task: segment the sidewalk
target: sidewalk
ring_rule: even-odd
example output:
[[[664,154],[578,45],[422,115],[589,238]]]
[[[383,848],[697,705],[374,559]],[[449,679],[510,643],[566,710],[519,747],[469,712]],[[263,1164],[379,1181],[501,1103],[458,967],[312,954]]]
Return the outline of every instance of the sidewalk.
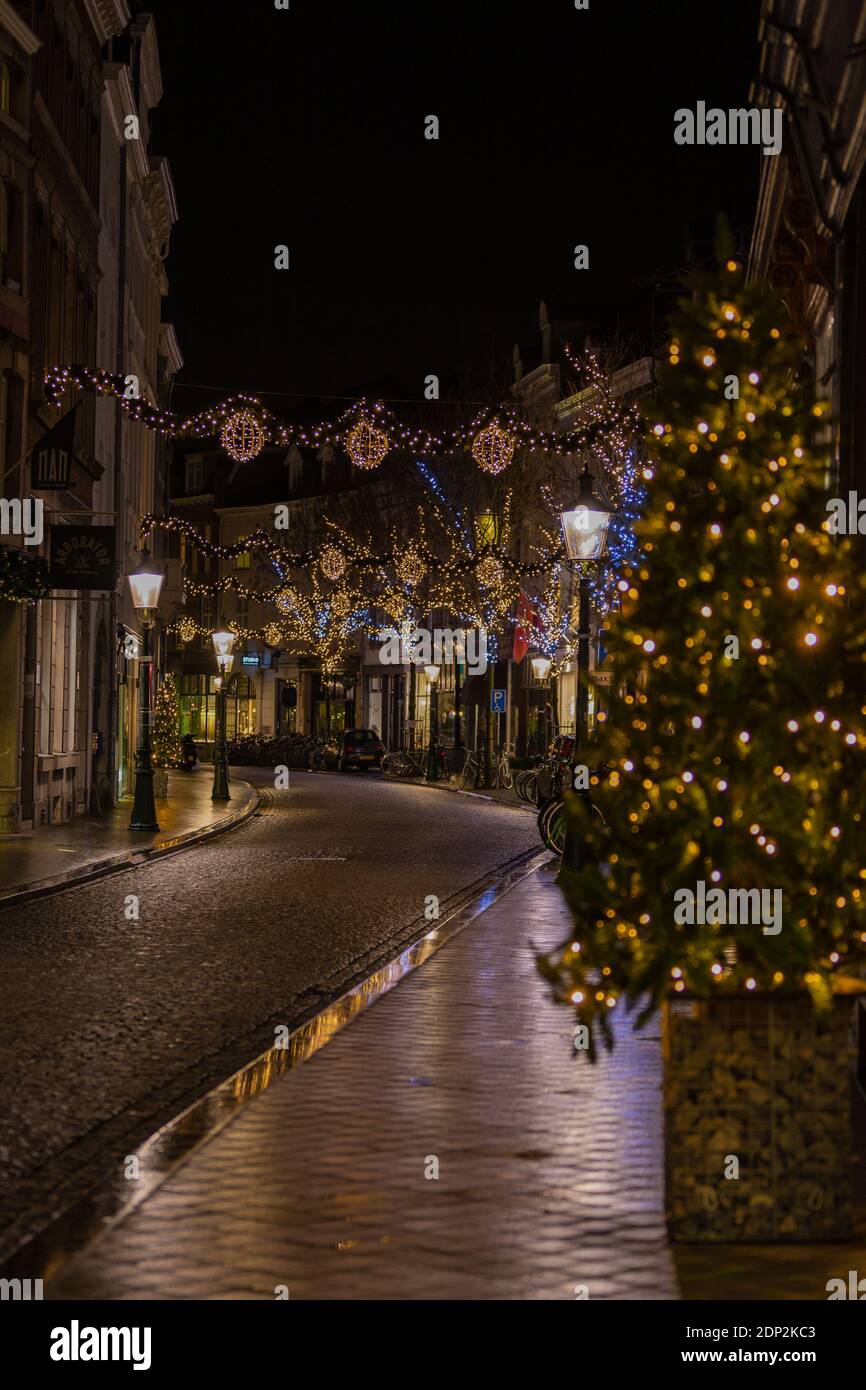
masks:
[[[250,783],[232,778],[230,788],[232,799],[227,803],[211,802],[212,768],[204,765],[191,774],[169,771],[169,796],[156,802],[160,833],[132,832],[128,829],[133,797],[126,798],[107,815],[78,817],[59,825],[16,835],[0,835],[0,908],[64,884],[87,880],[116,866],[143,859],[226,828],[252,813],[259,799]]]
[[[273,1299],[276,1286],[287,1285],[291,1299],[363,1298],[574,1299],[576,1285],[586,1285],[591,1298],[659,1299],[679,1296],[662,1211],[661,1060],[657,1028],[634,1036],[623,1018],[616,1051],[590,1067],[573,1056],[571,1014],[553,1005],[534,965],[534,947],[551,948],[569,931],[569,919],[550,867],[528,876],[297,1069],[277,1080],[126,1217],[67,1267],[46,1291],[52,1298],[171,1299],[222,1298]],[[439,1179],[427,1178],[436,1159]]]

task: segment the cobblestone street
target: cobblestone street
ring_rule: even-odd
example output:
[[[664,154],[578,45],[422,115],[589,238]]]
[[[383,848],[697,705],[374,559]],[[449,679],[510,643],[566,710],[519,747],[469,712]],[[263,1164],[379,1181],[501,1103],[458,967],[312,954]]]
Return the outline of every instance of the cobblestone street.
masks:
[[[568,931],[568,918],[550,869],[529,876],[299,1069],[275,1083],[136,1211],[70,1266],[49,1290],[53,1298],[273,1298],[276,1286],[287,1285],[291,1298],[574,1298],[579,1284],[595,1299],[670,1299],[678,1294],[663,1224],[659,1042],[653,1026],[636,1035],[621,1027],[617,1049],[592,1068],[573,1058],[570,1013],[553,1006],[534,966],[532,946],[551,947]],[[424,1176],[438,1160],[439,1180]]]
[[[179,1110],[272,1044],[276,1025],[294,1026],[419,936],[426,894],[436,894],[444,905],[503,862],[539,847],[533,819],[517,811],[428,789],[325,774],[294,773],[289,791],[268,791],[266,776],[253,769],[246,775],[259,781],[263,799],[261,812],[236,830],[177,855],[0,912],[0,969],[3,981],[0,1057],[6,1100],[0,1120],[0,1228],[7,1246],[93,1182],[121,1170],[124,1156]],[[129,894],[138,898],[138,921],[124,916]]]

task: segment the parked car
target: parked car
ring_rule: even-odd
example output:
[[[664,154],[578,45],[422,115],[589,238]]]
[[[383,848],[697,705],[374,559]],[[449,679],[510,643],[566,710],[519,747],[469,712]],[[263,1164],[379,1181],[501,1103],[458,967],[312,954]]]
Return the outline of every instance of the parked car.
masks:
[[[384,745],[378,735],[371,730],[363,729],[354,729],[344,732],[337,766],[339,772],[344,773],[353,767],[362,770],[374,767],[379,768],[385,751]]]

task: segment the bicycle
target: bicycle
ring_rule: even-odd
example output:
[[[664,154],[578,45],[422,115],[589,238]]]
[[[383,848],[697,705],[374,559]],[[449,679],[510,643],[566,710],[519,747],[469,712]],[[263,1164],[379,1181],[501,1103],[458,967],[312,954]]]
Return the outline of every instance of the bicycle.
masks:
[[[559,791],[544,801],[541,805],[537,819],[538,829],[543,842],[553,853],[562,856],[564,849],[568,817],[565,800],[560,787]],[[601,809],[591,799],[588,792],[577,793],[576,798],[580,805],[587,809],[593,820],[596,829],[603,829],[607,824]],[[605,763],[593,770],[592,774],[600,780],[610,770]]]
[[[380,766],[384,775],[404,779],[412,778],[427,779],[429,764],[429,749],[410,750],[402,748],[384,755]],[[437,745],[435,749],[435,761],[439,780],[449,780],[450,775],[445,748]]]
[[[502,745],[495,754],[491,783],[494,788],[510,789],[513,784],[513,774],[507,752]],[[476,749],[468,752],[460,775],[460,788],[464,791],[470,782],[475,786],[483,769],[483,750]]]

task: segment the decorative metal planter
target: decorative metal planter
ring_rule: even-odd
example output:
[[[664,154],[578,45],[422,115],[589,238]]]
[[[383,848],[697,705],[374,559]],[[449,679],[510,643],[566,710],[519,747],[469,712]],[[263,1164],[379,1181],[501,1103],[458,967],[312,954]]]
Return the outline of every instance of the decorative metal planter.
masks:
[[[807,996],[773,994],[703,1000],[684,996],[670,999],[663,1010],[665,1131],[666,1139],[666,1215],[671,1238],[683,1242],[755,1242],[839,1240],[850,1237],[853,1164],[851,1101],[854,998],[866,990],[860,980],[839,979],[831,1015],[819,1020]]]

